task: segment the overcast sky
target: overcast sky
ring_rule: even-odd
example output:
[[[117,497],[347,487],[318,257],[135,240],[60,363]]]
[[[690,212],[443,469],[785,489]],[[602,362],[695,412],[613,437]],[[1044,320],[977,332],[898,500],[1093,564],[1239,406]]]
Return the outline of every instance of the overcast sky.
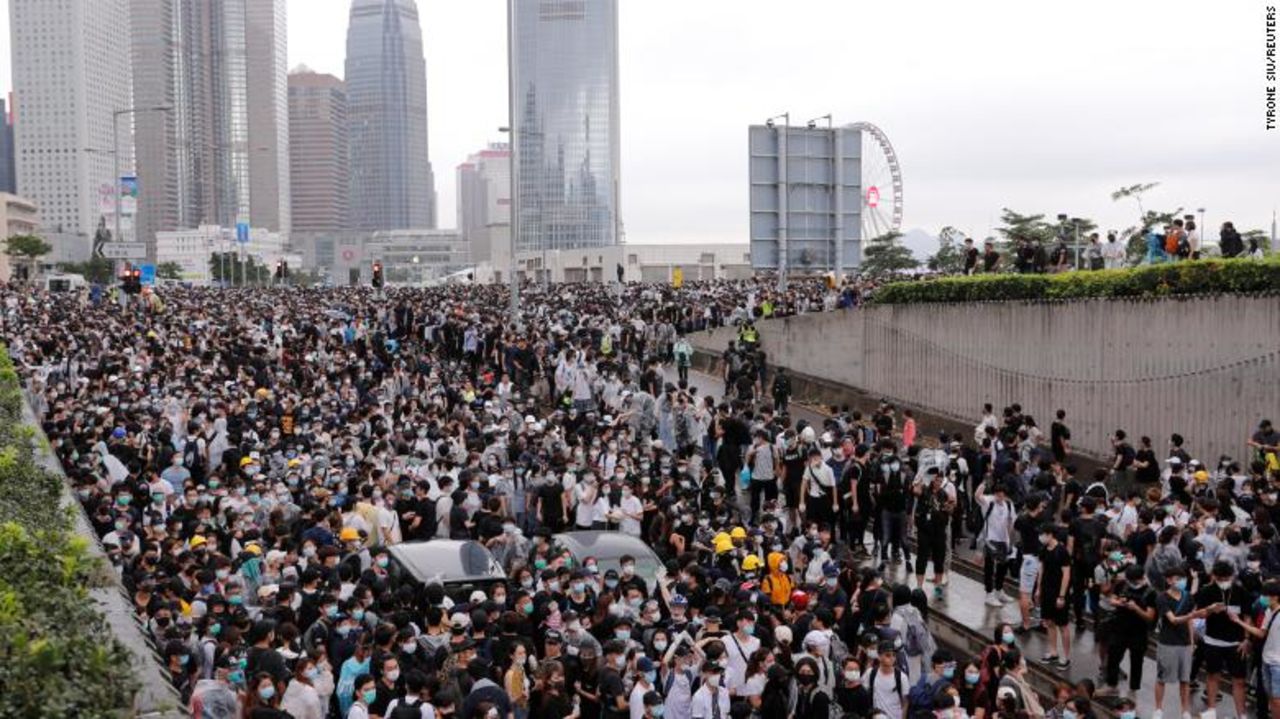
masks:
[[[628,242],[745,242],[747,222],[746,126],[787,110],[796,123],[831,111],[837,122],[872,121],[885,130],[898,152],[905,180],[905,227],[935,232],[947,223],[984,236],[1004,205],[1024,212],[1065,213],[1096,218],[1104,228],[1125,226],[1137,214],[1133,203],[1112,203],[1108,193],[1125,184],[1158,181],[1163,185],[1146,198],[1148,208],[1206,207],[1210,227],[1232,218],[1240,228],[1269,228],[1273,210],[1280,202],[1280,130],[1264,132],[1263,1],[1209,3],[1174,0],[1083,0],[1065,5],[1011,1],[698,0],[621,0],[622,216]],[[426,45],[431,153],[444,225],[452,225],[455,212],[454,168],[470,153],[499,138],[496,128],[506,122],[505,2],[498,0],[418,0]],[[289,0],[289,63],[342,75],[349,0]],[[8,51],[0,64],[0,87],[9,88]]]

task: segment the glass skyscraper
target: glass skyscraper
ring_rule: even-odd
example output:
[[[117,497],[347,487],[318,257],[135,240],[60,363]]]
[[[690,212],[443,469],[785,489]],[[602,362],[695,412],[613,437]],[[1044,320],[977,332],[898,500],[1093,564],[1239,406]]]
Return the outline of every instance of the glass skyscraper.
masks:
[[[436,204],[433,174],[429,159],[426,72],[418,10],[414,0],[352,0],[347,39],[346,74],[350,154],[350,189],[349,216],[353,228],[371,230],[435,228]]]
[[[620,164],[617,0],[509,0],[511,13],[511,95],[517,177],[518,251],[611,246],[619,241],[619,170]]]

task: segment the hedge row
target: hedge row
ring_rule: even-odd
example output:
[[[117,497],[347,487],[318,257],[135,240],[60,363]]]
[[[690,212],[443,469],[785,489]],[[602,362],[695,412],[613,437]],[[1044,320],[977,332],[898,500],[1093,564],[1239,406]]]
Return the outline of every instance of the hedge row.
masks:
[[[1272,292],[1280,290],[1280,258],[1274,256],[1263,261],[1246,259],[1186,261],[1124,269],[1070,272],[1050,275],[1032,274],[991,274],[892,283],[876,290],[871,302],[881,304],[944,303],[1020,300],[1057,300],[1091,298],[1155,298],[1181,295]]]
[[[5,349],[0,344],[0,688],[0,717],[122,717],[130,715],[137,686],[129,650],[115,637],[102,614],[94,606],[88,589],[101,581],[102,562],[88,553],[88,541],[72,532],[71,514],[62,504],[62,479],[37,464],[33,448],[34,431],[22,423],[22,396],[15,370]]]

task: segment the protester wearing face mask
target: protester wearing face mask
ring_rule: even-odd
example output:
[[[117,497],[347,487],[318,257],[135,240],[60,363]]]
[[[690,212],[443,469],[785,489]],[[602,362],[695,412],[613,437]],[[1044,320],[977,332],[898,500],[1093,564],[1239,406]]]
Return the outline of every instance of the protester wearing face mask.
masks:
[[[860,665],[856,658],[851,656],[845,659],[841,666],[841,674],[834,693],[834,701],[839,707],[842,712],[856,716],[864,716],[870,713],[872,706],[871,698],[863,684],[863,673]]]
[[[717,662],[705,662],[701,668],[702,685],[693,695],[691,702],[691,719],[719,719],[730,716],[730,694],[723,684],[724,669]]]
[[[377,693],[376,683],[373,677],[367,674],[363,674],[356,677],[353,684],[354,692],[354,700],[346,714],[347,719],[371,719],[370,707],[377,699]]]

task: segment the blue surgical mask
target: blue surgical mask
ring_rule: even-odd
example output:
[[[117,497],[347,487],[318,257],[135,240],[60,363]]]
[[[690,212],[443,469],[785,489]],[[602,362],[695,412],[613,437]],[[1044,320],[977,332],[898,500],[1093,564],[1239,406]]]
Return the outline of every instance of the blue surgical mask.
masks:
[[[275,696],[275,687],[269,685],[259,689],[258,693],[260,698],[267,702]]]
[[[654,717],[663,717],[665,709],[665,705],[657,705],[652,708],[652,713]]]
[[[1176,579],[1174,584],[1175,588],[1181,592],[1186,592],[1188,584],[1186,577],[1180,577]]]
[[[615,637],[620,640],[630,640],[630,630],[624,629],[616,629],[615,632]]]
[[[1002,639],[1005,644],[1010,645],[1014,644],[1016,640],[1016,635],[1012,632],[1003,632]]]
[[[975,685],[979,682],[980,678],[980,673],[976,672],[966,672],[965,676],[965,680],[966,684],[971,686]]]
[[[1069,709],[1065,709],[1062,713],[1062,719],[1078,719],[1077,714],[1073,711]]]
[[[948,666],[943,668],[942,675],[944,678],[949,680],[954,678],[955,672],[955,667]]]
[[[1119,713],[1119,719],[1136,719],[1137,714],[1135,710],[1127,710]]]
[[[652,685],[656,680],[656,671],[646,671],[644,675],[646,682]]]
[[[361,697],[366,705],[370,705],[376,701],[377,695],[376,689],[367,690],[362,693]]]

